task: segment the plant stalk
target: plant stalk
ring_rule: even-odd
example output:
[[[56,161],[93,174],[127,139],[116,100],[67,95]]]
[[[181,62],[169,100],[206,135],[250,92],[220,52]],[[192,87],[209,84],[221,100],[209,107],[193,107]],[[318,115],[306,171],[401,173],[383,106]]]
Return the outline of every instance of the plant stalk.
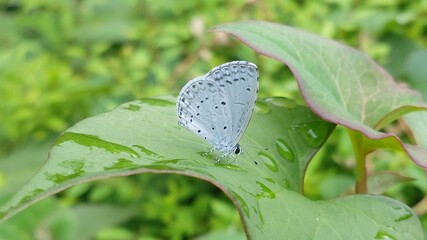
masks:
[[[368,192],[367,185],[366,157],[367,153],[365,150],[363,146],[363,137],[359,133],[355,131],[349,130],[348,133],[349,133],[353,148],[355,156],[356,166],[356,193],[361,194],[365,194]]]

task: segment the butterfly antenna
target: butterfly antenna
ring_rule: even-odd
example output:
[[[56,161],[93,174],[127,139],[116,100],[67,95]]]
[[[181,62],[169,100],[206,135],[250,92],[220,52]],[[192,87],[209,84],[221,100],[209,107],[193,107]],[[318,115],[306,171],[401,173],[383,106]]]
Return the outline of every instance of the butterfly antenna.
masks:
[[[248,147],[250,147],[261,150],[269,151],[269,148],[256,146],[252,145],[245,145],[247,144],[243,145],[243,146]],[[258,162],[254,160],[254,159],[249,152],[245,151],[256,165],[258,165]]]
[[[256,149],[269,151],[270,149],[265,147],[261,147],[257,146],[244,144],[243,146],[242,144],[242,146],[254,148]]]
[[[247,155],[251,158],[251,160],[255,163],[253,164],[258,165],[258,162],[254,160],[254,159],[251,155],[251,153],[250,155],[248,151],[243,152],[248,154]]]

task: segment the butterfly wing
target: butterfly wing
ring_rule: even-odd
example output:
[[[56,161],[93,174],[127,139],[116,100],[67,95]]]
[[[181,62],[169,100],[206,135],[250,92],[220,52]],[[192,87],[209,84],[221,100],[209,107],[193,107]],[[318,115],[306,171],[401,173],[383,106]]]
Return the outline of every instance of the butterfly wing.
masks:
[[[220,146],[224,139],[231,135],[232,128],[231,123],[231,111],[227,104],[228,103],[227,94],[224,89],[219,87],[218,83],[212,80],[207,79],[202,76],[190,81],[183,87],[179,95],[177,105],[177,109],[179,120],[179,124],[203,138],[216,148],[216,149],[221,150],[221,146]]]
[[[227,97],[231,115],[232,128],[231,135],[227,137],[221,145],[233,147],[238,143],[245,131],[252,115],[258,92],[258,73],[257,66],[252,63],[244,61],[235,61],[223,64],[213,69],[207,74],[204,76],[208,79],[215,81],[224,92]]]

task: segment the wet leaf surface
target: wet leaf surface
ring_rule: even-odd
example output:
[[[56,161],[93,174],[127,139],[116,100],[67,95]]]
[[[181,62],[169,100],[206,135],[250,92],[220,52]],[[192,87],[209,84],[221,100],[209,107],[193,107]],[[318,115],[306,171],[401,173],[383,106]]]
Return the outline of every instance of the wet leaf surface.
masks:
[[[175,98],[171,97],[144,99],[123,104],[112,111],[83,120],[63,133],[56,141],[50,152],[49,159],[33,178],[11,199],[1,209],[1,216],[4,221],[26,207],[48,196],[79,183],[117,176],[124,176],[148,172],[161,173],[173,173],[191,176],[205,180],[214,184],[226,193],[238,208],[247,236],[253,239],[280,239],[285,236],[291,239],[369,239],[387,237],[399,239],[420,239],[422,235],[419,220],[408,207],[394,200],[380,196],[369,196],[361,195],[345,197],[328,201],[312,201],[302,195],[304,172],[310,160],[336,126],[320,119],[308,109],[283,98],[272,98],[258,101],[254,115],[244,136],[241,141],[244,153],[235,159],[231,157],[214,161],[221,153],[203,154],[210,150],[210,146],[194,134],[178,125],[175,109]]]

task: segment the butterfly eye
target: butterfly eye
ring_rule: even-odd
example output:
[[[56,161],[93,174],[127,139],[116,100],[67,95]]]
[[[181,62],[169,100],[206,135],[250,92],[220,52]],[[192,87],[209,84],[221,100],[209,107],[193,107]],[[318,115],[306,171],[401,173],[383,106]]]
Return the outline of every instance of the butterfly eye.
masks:
[[[238,146],[237,146],[234,152],[235,154],[239,154],[241,151],[240,147]]]

